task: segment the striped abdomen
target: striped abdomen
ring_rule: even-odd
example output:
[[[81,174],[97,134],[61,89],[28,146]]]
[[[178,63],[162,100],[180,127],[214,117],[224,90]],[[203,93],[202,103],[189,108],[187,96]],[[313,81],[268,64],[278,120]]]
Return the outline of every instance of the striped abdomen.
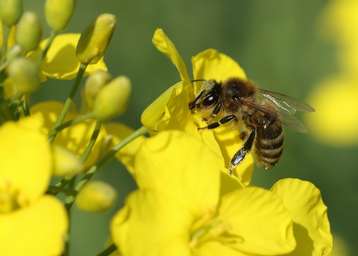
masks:
[[[257,132],[255,144],[256,154],[259,160],[263,165],[265,169],[269,169],[273,167],[279,160],[282,154],[283,150],[283,146],[284,136],[281,121],[277,120],[265,128],[263,127],[258,127],[256,130]]]

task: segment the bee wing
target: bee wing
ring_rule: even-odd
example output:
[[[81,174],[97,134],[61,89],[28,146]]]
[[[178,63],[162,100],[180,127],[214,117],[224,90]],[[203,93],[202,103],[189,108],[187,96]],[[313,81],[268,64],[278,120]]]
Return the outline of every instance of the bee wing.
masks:
[[[306,133],[307,131],[307,129],[303,123],[297,118],[293,115],[283,111],[279,111],[280,121],[281,119],[282,124],[298,132],[302,133]]]
[[[311,112],[315,112],[314,108],[309,105],[291,97],[281,93],[275,92],[272,91],[259,88],[258,90],[260,95],[271,102],[282,112],[282,111],[286,112],[291,115],[295,115],[296,111]]]
[[[274,108],[271,108],[262,104],[259,104],[253,101],[249,100],[242,100],[242,103],[257,110],[267,114],[272,115],[278,114],[279,118],[283,125],[287,127],[291,128],[296,131],[301,133],[305,133],[308,131],[307,130],[304,124],[298,119],[294,116],[294,113],[286,111],[281,108],[278,108],[276,104],[272,103],[272,104]]]

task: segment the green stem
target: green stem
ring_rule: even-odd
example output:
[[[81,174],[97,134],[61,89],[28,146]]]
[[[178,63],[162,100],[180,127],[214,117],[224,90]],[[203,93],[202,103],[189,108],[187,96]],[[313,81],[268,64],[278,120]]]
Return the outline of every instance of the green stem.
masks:
[[[25,116],[30,116],[29,100],[29,96],[27,95],[24,96],[21,106],[22,104],[22,109]]]
[[[89,113],[82,115],[77,117],[77,118],[63,122],[62,124],[57,127],[57,132],[59,132],[68,127],[73,126],[89,119],[93,118],[93,113]]]
[[[65,102],[62,111],[59,116],[56,122],[49,133],[49,142],[52,142],[56,137],[58,133],[58,127],[62,125],[67,114],[68,113],[75,96],[78,90],[85,72],[87,65],[85,65],[81,64],[75,81],[70,92],[70,93]]]
[[[67,188],[62,187],[60,186],[52,185],[51,187],[50,185],[47,191],[47,194],[53,195],[57,195],[58,193],[62,192],[67,195],[74,195],[76,193],[75,190],[71,190]]]
[[[102,122],[100,121],[96,121],[95,129],[94,130],[92,134],[89,142],[87,146],[80,159],[83,164],[86,161],[90,154],[92,150],[99,135],[102,124]]]
[[[114,157],[117,152],[128,144],[132,141],[141,136],[147,133],[147,129],[145,127],[141,127],[135,131],[116,145],[100,159],[98,160],[96,164],[89,169],[84,176],[80,179],[75,188],[76,192],[78,193],[90,180],[97,171],[109,160],[113,157]]]
[[[117,249],[117,247],[113,244],[111,244],[111,245],[106,248],[106,249],[101,252],[96,255],[98,256],[107,256],[116,251]]]
[[[51,31],[51,34],[48,40],[47,41],[45,48],[42,51],[41,58],[44,59],[45,59],[48,51],[52,44],[54,40],[57,35],[58,34],[54,31]]]

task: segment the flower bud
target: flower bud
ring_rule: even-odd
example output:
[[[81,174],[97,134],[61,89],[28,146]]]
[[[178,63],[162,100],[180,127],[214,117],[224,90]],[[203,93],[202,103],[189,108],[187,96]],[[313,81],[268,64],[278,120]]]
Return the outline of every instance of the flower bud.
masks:
[[[99,91],[104,87],[106,83],[108,83],[111,78],[111,76],[108,72],[100,70],[99,70],[94,73],[90,75],[86,81],[84,89],[84,99],[86,103],[86,107],[91,110],[93,109],[95,99]]]
[[[23,5],[22,0],[0,0],[0,17],[3,23],[4,24],[9,27],[15,25],[21,16],[23,9]]]
[[[81,35],[80,39],[77,46],[76,52],[77,56],[81,63],[86,64],[94,64],[98,62],[104,55],[112,36],[116,23],[116,17],[111,14],[100,14],[96,19]]]
[[[96,212],[102,212],[108,209],[112,206],[114,201],[116,197],[116,192],[113,187],[108,184],[104,182],[98,181],[92,181],[85,185],[82,190],[78,194],[75,202],[78,208],[85,211]]]
[[[68,24],[73,13],[73,12],[75,5],[75,1],[73,0],[47,0],[45,4],[45,14],[47,22],[54,32],[59,32],[65,28]]]
[[[76,155],[64,148],[59,146],[54,146],[53,149],[54,172],[54,175],[59,176],[72,176],[77,174],[83,170],[83,166],[80,160]]]
[[[128,78],[124,76],[121,76],[114,79],[99,91],[95,100],[94,105],[93,112],[96,119],[104,121],[112,118],[117,115],[122,114],[126,109],[127,104],[131,91],[131,84]]]
[[[30,93],[34,91],[38,88],[40,84],[39,69],[38,65],[32,61],[23,57],[19,57],[10,62],[7,71],[12,84],[15,88],[15,92],[22,94]]]
[[[41,36],[42,32],[40,22],[36,14],[32,12],[25,12],[21,18],[17,26],[16,35],[16,42],[21,48],[24,52],[28,52],[32,50],[36,49],[41,39]]]

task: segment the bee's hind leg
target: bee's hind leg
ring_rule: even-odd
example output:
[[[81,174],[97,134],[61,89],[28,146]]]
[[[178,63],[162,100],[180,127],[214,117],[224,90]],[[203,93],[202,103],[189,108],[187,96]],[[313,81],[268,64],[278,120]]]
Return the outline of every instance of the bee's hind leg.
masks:
[[[255,135],[256,135],[255,129],[254,128],[245,142],[242,148],[238,151],[235,154],[232,158],[230,162],[229,170],[229,174],[232,175],[233,171],[244,159],[246,155],[251,149],[253,145],[255,139]]]
[[[225,116],[222,118],[217,122],[212,123],[205,127],[201,127],[197,128],[200,130],[205,129],[214,129],[220,126],[221,125],[222,125],[231,121],[237,121],[237,117],[235,115],[231,114],[226,116]]]

